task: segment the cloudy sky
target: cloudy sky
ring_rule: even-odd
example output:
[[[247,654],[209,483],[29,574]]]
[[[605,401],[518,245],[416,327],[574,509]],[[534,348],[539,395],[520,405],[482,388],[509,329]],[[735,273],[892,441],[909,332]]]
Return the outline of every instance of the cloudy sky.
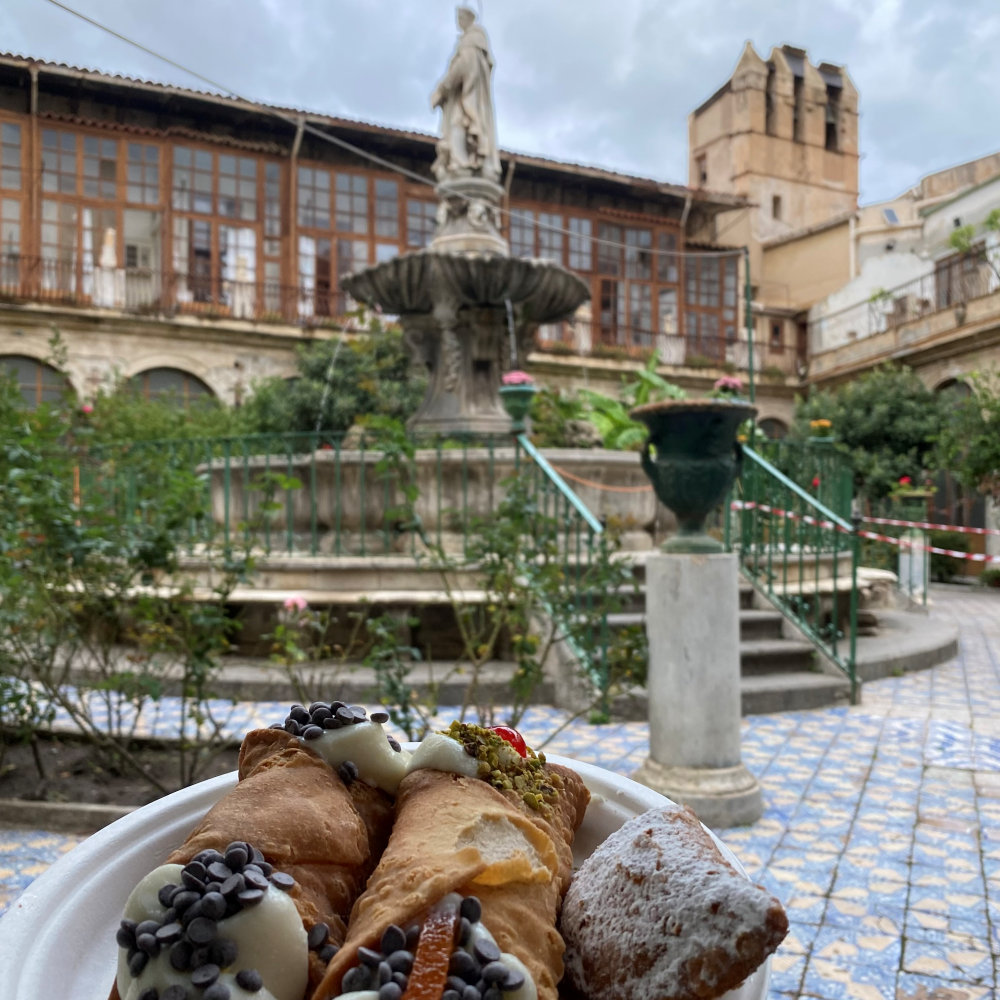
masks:
[[[747,39],[765,58],[773,46],[788,42],[806,48],[812,61],[845,65],[861,95],[861,201],[872,202],[899,194],[925,174],[1000,149],[1000,2],[990,0],[471,0],[481,11],[496,57],[495,89],[500,143],[503,148],[608,167],[672,182],[687,182],[686,115],[728,78]],[[433,132],[438,128],[427,97],[446,64],[455,38],[452,0],[67,0],[66,4],[241,95],[267,102]],[[0,7],[0,50],[200,89],[204,84],[42,0],[4,0]]]

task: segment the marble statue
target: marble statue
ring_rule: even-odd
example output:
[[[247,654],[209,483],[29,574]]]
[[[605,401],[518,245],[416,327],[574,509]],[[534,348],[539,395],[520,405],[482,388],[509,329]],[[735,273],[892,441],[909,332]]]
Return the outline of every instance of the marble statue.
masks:
[[[501,169],[497,145],[491,81],[494,63],[485,31],[476,21],[475,12],[461,5],[457,10],[457,24],[461,31],[447,71],[436,87],[431,97],[431,106],[442,110],[442,125],[433,172],[439,181],[460,177],[478,176],[495,182],[500,178]]]

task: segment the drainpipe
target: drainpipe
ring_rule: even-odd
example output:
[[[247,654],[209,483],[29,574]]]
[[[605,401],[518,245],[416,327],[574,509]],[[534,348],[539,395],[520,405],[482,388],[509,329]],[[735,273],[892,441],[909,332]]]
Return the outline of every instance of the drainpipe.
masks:
[[[29,108],[30,120],[30,149],[29,158],[31,173],[40,178],[40,163],[38,135],[38,100],[39,72],[36,63],[29,66],[30,80]],[[39,192],[40,183],[30,183],[29,220],[27,230],[30,235],[27,249],[30,256],[36,260],[42,255],[39,243],[40,231]]]
[[[289,168],[289,237],[291,245],[286,258],[293,264],[293,273],[284,277],[287,283],[296,289],[296,293],[291,304],[291,315],[288,320],[293,323],[297,317],[299,265],[297,234],[297,161],[304,133],[305,116],[299,115],[297,122],[296,133],[290,153]]]
[[[744,289],[745,301],[745,324],[748,346],[748,385],[750,402],[755,401],[754,352],[752,302],[752,292],[750,270],[750,260],[749,247],[745,245],[743,249],[743,256],[745,275]]]
[[[852,214],[849,219],[849,280],[856,276],[856,248],[855,244],[856,232],[856,223],[857,219],[856,215]]]

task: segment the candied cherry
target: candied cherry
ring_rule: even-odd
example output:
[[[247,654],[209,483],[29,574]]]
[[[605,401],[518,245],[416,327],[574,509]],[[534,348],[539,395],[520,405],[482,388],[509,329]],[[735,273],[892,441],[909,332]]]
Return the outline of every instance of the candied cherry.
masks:
[[[523,759],[527,757],[527,746],[525,741],[519,732],[511,727],[503,726],[495,726],[490,729],[511,745]]]

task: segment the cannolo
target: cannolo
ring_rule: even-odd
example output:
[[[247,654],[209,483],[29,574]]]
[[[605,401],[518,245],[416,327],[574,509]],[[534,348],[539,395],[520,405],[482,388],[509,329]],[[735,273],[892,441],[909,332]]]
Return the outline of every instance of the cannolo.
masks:
[[[384,847],[392,821],[391,797],[359,778],[359,769],[345,760],[335,769],[301,737],[304,725],[286,722],[282,727],[249,732],[241,746],[237,785],[209,811],[182,846],[132,891],[118,935],[119,968],[111,1000],[240,1000],[245,996],[265,1000],[299,1000],[321,979],[327,962],[344,938],[348,914]],[[381,726],[357,717],[350,726],[379,733]]]
[[[411,770],[398,787],[394,828],[384,855],[353,910],[346,940],[313,995],[313,1000],[356,994],[359,1000],[461,999],[472,986],[483,999],[554,1000],[562,968],[563,943],[556,928],[560,903],[571,876],[573,835],[583,818],[589,795],[581,779],[572,770],[550,765],[522,745],[516,748],[493,732],[455,723],[448,732],[427,738],[410,761]]]

